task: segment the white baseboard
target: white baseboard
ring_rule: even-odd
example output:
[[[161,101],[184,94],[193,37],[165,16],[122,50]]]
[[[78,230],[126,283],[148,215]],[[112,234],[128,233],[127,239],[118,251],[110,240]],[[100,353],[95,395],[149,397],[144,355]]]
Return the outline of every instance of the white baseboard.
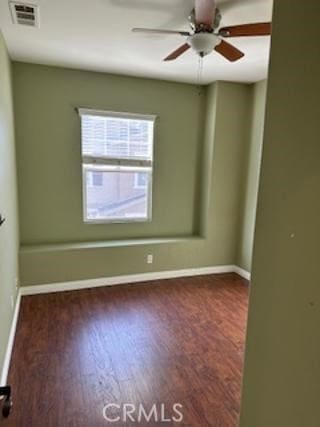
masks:
[[[20,290],[21,295],[31,295],[67,291],[98,287],[109,286],[121,284],[127,284],[141,282],[182,277],[187,277],[201,275],[205,275],[227,273],[234,272],[247,279],[250,275],[248,272],[234,265],[227,265],[223,266],[206,267],[198,268],[193,268],[180,270],[156,272],[149,272],[145,273],[119,276],[74,281],[46,284],[42,285],[22,286]]]
[[[18,291],[13,317],[10,330],[4,361],[2,369],[0,382],[0,386],[3,386],[7,384],[7,379],[9,371],[11,356],[13,348],[16,330],[19,313],[20,309],[21,295],[20,291]]]
[[[234,266],[234,272],[236,273],[247,280],[251,281],[251,273],[248,271],[238,266]]]
[[[92,279],[56,283],[41,285],[24,286],[20,288],[22,295],[29,295],[65,291],[107,286],[122,284],[127,284],[157,280],[200,275],[217,274],[222,273],[233,272],[234,270],[233,266],[218,266],[214,267],[194,268],[180,270],[156,272],[149,272],[145,273],[119,276],[107,277]]]

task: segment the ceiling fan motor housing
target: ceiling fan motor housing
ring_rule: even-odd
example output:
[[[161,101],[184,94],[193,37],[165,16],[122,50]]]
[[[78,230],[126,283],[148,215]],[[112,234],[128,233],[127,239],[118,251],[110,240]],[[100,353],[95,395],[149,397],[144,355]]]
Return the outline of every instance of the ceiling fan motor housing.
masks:
[[[198,32],[188,37],[187,42],[196,52],[198,55],[202,57],[210,53],[221,41],[217,35],[216,35],[211,32]]]

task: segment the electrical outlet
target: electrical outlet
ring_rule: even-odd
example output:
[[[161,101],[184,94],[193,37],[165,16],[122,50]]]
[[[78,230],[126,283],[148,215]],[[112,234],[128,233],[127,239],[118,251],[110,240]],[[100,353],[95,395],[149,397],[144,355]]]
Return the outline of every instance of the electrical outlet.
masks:
[[[147,262],[148,264],[152,264],[153,262],[153,254],[148,254],[147,257]]]

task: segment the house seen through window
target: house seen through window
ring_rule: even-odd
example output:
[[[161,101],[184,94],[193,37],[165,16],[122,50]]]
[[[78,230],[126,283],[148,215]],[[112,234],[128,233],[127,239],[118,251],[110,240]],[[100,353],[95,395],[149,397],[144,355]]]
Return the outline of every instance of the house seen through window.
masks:
[[[81,123],[82,149],[84,222],[116,222],[147,221],[151,219],[152,195],[153,149],[153,133],[155,116],[151,116],[80,109]]]

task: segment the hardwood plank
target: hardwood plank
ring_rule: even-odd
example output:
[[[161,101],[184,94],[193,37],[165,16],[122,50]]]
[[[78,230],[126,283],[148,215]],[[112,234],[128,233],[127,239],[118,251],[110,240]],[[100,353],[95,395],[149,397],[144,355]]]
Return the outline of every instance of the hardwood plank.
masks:
[[[103,406],[109,403],[121,404],[126,403],[142,404],[149,411],[154,403],[160,408],[161,403],[166,404],[167,415],[171,414],[174,403],[182,403],[184,419],[182,423],[172,422],[164,425],[236,427],[239,415],[241,382],[248,297],[248,283],[235,274],[226,274],[156,281],[149,283],[99,288],[70,292],[23,297],[9,376],[9,381],[13,389],[14,408],[9,419],[3,421],[4,427],[70,427],[101,427],[108,424],[102,417]],[[129,421],[109,424],[115,426],[140,424]],[[156,422],[144,422],[139,425],[160,425]]]

